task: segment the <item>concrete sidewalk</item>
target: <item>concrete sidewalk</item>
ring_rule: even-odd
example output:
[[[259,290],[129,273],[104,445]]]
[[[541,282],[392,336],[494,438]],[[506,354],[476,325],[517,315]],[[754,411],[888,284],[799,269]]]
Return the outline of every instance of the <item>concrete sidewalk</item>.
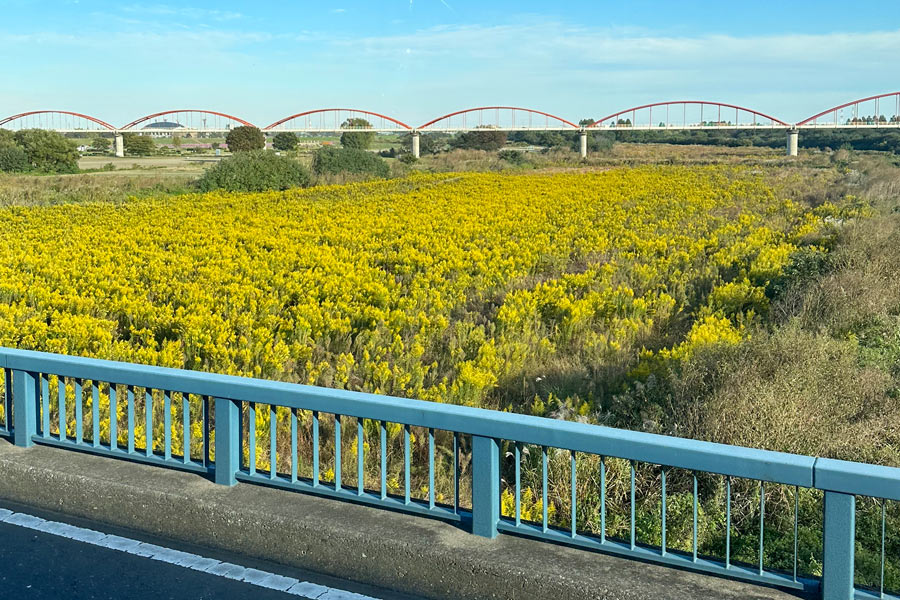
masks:
[[[18,448],[0,439],[0,499],[167,538],[435,599],[471,600],[482,599],[611,599],[789,599],[797,596],[772,589],[507,535],[491,540],[478,537],[443,522],[335,500],[247,484],[229,488],[216,485],[199,475],[48,447]]]

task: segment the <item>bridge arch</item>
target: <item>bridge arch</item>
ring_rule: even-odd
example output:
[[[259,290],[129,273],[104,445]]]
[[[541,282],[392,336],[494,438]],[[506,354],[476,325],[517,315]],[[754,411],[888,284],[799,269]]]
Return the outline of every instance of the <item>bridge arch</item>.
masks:
[[[115,130],[115,127],[97,118],[84,114],[70,111],[58,110],[39,110],[35,111],[29,111],[13,115],[0,119],[0,127],[18,120],[28,121],[30,117],[41,117],[46,115],[51,125],[53,125],[53,116],[56,115],[66,119],[71,119],[73,123],[77,120],[85,120],[106,130]],[[50,126],[45,128],[50,129],[69,129],[69,127]],[[72,130],[80,129],[71,126]]]
[[[462,129],[481,127],[490,127],[509,130],[524,129],[578,129],[579,126],[561,117],[545,112],[529,108],[506,106],[486,106],[460,110],[438,117],[419,126],[419,130],[459,129],[459,126],[453,127],[453,118],[462,122]],[[474,114],[478,116],[477,124],[470,122],[469,116]],[[535,124],[534,116],[544,123]],[[446,122],[443,127],[434,127],[442,122]],[[523,121],[527,119],[527,126]],[[485,120],[486,115],[490,120]]]
[[[855,100],[830,108],[805,119],[797,123],[796,126],[813,125],[817,124],[818,119],[828,114],[832,114],[834,118],[834,125],[838,124],[838,112],[849,107],[854,107],[856,114],[860,105],[869,102],[874,102],[874,114],[877,118],[882,114],[879,110],[881,100],[887,98],[893,98],[893,112],[891,123],[900,125],[900,92],[891,92],[872,96]],[[858,114],[854,115],[858,118]]]
[[[165,116],[176,116],[183,115],[182,119],[189,123],[184,128],[200,130],[222,130],[230,127],[233,122],[245,126],[255,126],[250,122],[235,116],[220,112],[210,110],[196,109],[182,109],[178,110],[170,110],[159,112],[144,116],[129,123],[119,129],[126,131],[131,130],[138,125]],[[194,115],[205,115],[208,117],[198,117],[201,121],[198,127],[194,127]],[[213,117],[214,123],[212,127],[207,126],[206,120],[209,116]]]
[[[789,127],[789,124],[770,115],[742,106],[719,102],[695,100],[680,100],[653,103],[632,107],[606,116],[596,121],[588,128],[611,127],[638,127],[650,129],[705,127],[746,127],[767,126],[759,124],[759,120],[769,121],[769,126]],[[699,121],[687,122],[687,108],[690,106],[699,108]],[[658,107],[665,108],[665,120],[654,125],[653,109]],[[647,113],[647,125],[636,125],[639,111]],[[675,123],[670,119],[677,118],[678,114],[672,115],[672,107],[682,107],[680,123]],[[742,114],[752,117],[752,121],[742,123],[740,119]],[[732,114],[734,110],[734,121],[727,120]],[[712,109],[711,113],[705,111],[706,106]],[[626,120],[628,124],[620,123],[620,120]],[[716,118],[708,121],[707,116]],[[723,109],[727,112],[723,116]],[[692,111],[692,118],[696,116]]]
[[[340,131],[346,129],[353,129],[340,126],[350,118],[365,118],[373,120],[371,129],[380,130],[400,129],[411,130],[410,126],[395,118],[379,113],[361,109],[339,108],[324,108],[311,110],[297,113],[274,122],[263,129],[265,131],[270,131],[300,119],[301,123],[294,123],[295,127],[283,127],[281,129],[319,131]],[[326,123],[326,115],[334,117]],[[318,123],[315,122],[318,115]]]

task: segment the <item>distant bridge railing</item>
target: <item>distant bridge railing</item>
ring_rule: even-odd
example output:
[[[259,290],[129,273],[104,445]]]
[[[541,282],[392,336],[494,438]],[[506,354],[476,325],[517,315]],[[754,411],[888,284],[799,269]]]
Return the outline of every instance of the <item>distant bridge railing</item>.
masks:
[[[517,414],[279,382],[28,351],[0,348],[5,390],[0,408],[0,432],[22,447],[43,444],[211,475],[218,484],[231,485],[243,481],[343,499],[460,523],[476,535],[491,537],[507,532],[717,575],[802,591],[829,599],[897,597],[884,593],[886,521],[883,502],[900,500],[900,469],[745,448]],[[881,502],[881,587],[865,589],[855,584],[856,495]],[[779,570],[765,564],[766,486],[793,489],[793,569]],[[724,556],[716,558],[698,553],[698,476],[719,475],[726,481]],[[746,479],[759,486],[759,561],[753,565],[733,560],[732,482]],[[692,552],[667,548],[666,475],[681,469],[693,476]],[[798,572],[799,490],[821,490],[824,495],[821,523],[822,576]],[[660,469],[660,544],[647,543],[636,534],[636,467],[648,464]],[[630,501],[629,534],[622,537],[607,536],[608,463],[614,460],[625,461]],[[548,519],[548,468],[550,454],[570,460],[571,517],[567,528]],[[586,532],[576,500],[577,458],[594,457],[599,468],[589,474],[600,492],[600,531]],[[523,507],[521,467],[529,448],[535,449],[531,458],[540,468],[542,511],[527,521]],[[403,482],[388,483],[388,429],[402,430]],[[310,473],[301,472],[298,431],[309,418],[312,457]],[[342,480],[347,470],[343,429],[351,429],[350,459],[356,461],[356,481]],[[501,478],[506,464],[507,494],[514,493],[514,511],[501,515]],[[412,455],[413,428],[428,440],[426,457]],[[451,474],[446,497],[436,495],[436,478],[441,466]],[[427,473],[428,484],[422,493],[412,489],[411,472]],[[259,426],[269,434],[265,456],[257,456]],[[278,422],[290,423],[290,441],[277,440]],[[428,464],[427,471],[412,463],[415,457]],[[320,436],[324,423],[334,440]],[[436,459],[436,438],[443,449]]]

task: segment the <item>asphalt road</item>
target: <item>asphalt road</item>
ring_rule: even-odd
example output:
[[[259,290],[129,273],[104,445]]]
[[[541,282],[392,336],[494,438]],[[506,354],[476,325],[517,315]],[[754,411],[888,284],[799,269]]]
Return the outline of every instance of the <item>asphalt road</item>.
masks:
[[[324,600],[413,600],[409,597],[373,589],[346,581],[311,574],[239,557],[196,548],[172,548],[182,551],[307,582],[308,595],[296,595],[122,551],[61,536],[6,522],[0,522],[0,587],[3,597],[33,600],[116,600],[127,599],[142,600],[221,599],[286,600],[292,598],[320,598]],[[20,507],[5,506],[18,514],[40,516],[52,523],[58,523],[59,519]],[[74,523],[70,524],[116,535],[122,535],[84,521]],[[161,540],[138,540],[162,546]]]

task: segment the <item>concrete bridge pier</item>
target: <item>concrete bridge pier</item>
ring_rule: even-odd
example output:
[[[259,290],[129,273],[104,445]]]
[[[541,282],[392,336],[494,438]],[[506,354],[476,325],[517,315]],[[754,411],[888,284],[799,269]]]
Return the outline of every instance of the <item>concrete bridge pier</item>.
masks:
[[[799,132],[796,128],[792,128],[788,131],[787,142],[787,156],[798,156],[798,146]]]
[[[587,157],[588,144],[587,146],[587,132],[582,130],[579,135],[580,139],[580,155],[583,160]]]
[[[115,132],[114,137],[114,142],[115,156],[120,158],[124,158],[124,139],[123,134],[119,132]]]
[[[416,159],[420,158],[420,136],[419,132],[415,131],[411,133],[412,137],[412,151],[413,155]]]

